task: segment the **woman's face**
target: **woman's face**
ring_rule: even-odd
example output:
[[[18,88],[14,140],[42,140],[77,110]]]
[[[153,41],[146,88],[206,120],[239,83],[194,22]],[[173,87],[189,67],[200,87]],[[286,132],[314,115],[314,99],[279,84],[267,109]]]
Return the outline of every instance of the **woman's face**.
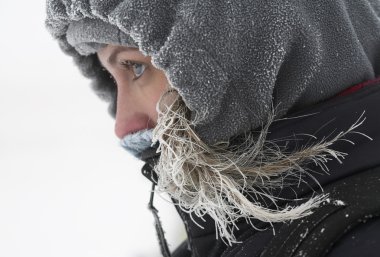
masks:
[[[120,139],[129,134],[147,128],[152,128],[156,125],[158,115],[156,109],[156,105],[160,97],[168,88],[168,81],[163,71],[152,66],[151,61],[151,57],[145,56],[136,48],[112,45],[108,45],[97,52],[98,58],[103,66],[113,77],[117,85],[117,105],[115,127],[115,133]]]

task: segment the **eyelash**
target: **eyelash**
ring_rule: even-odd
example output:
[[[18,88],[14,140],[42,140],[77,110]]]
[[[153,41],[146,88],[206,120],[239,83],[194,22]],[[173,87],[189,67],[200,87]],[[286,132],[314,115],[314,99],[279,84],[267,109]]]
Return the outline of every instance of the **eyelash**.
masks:
[[[146,66],[144,64],[128,60],[125,60],[121,62],[121,65],[127,69],[128,70],[133,72],[134,73],[134,77],[133,80],[135,80],[139,79],[143,75],[146,68]],[[137,77],[136,75],[135,77],[135,74],[133,70],[133,66],[137,64],[137,65],[141,65],[144,66],[144,70],[141,75]]]

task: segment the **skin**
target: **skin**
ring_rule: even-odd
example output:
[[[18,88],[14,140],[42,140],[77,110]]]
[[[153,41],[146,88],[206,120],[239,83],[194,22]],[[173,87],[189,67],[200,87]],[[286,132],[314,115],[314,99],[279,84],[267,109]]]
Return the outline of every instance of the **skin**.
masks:
[[[147,128],[154,128],[157,123],[158,114],[156,110],[156,105],[161,96],[168,88],[169,83],[164,72],[156,68],[152,65],[150,56],[145,56],[136,48],[112,45],[108,45],[97,52],[99,59],[104,68],[109,72],[114,79],[117,85],[117,106],[115,124],[115,133],[117,137],[121,139],[127,135]]]

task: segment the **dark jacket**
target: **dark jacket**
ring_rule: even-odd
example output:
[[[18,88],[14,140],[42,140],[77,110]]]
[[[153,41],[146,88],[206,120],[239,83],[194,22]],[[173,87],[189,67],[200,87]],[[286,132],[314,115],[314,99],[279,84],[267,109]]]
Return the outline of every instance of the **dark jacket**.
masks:
[[[271,127],[270,140],[296,136],[297,140],[284,141],[284,146],[290,151],[313,141],[310,136],[300,136],[309,134],[321,139],[346,130],[365,112],[367,120],[357,129],[373,138],[373,142],[359,134],[347,135],[356,145],[342,140],[335,144],[336,149],[349,154],[342,164],[332,160],[328,163],[329,175],[315,167],[313,175],[321,186],[328,188],[332,183],[362,172],[379,164],[379,136],[377,118],[379,97],[378,86],[367,86],[356,93],[335,98],[330,98],[354,84],[380,76],[380,18],[380,0],[352,0],[322,1],[270,0],[258,1],[204,0],[200,1],[176,0],[91,0],[48,0],[46,25],[53,37],[57,39],[63,51],[72,57],[84,75],[92,79],[93,88],[104,99],[110,102],[111,113],[115,115],[116,87],[108,72],[102,69],[95,53],[107,44],[113,44],[138,47],[143,53],[152,57],[152,64],[159,69],[163,70],[172,87],[178,90],[191,112],[191,119],[200,138],[208,144],[223,141],[254,128],[267,121],[272,107],[280,105],[278,111],[279,117],[290,114],[299,118],[277,120]],[[222,242],[215,239],[215,229],[213,220],[197,221],[206,228],[200,229],[187,214],[179,211],[188,231],[188,240],[193,256],[256,256],[261,253],[272,238],[278,241],[273,235],[271,227],[264,223],[252,221],[257,228],[269,229],[258,232],[242,220],[235,235],[245,243],[228,247]],[[293,188],[285,188],[276,194],[285,198],[305,197],[320,187],[310,177],[308,182]],[[282,231],[283,224],[274,224],[274,231]],[[352,249],[343,246],[349,253],[353,253]],[[187,255],[183,252],[175,256]],[[367,250],[376,248],[371,246]]]
[[[380,204],[380,78],[359,84],[326,101],[287,116],[295,119],[283,119],[272,124],[268,139],[291,138],[298,134],[308,134],[313,135],[319,140],[325,137],[330,137],[348,129],[363,113],[365,121],[355,130],[369,136],[372,140],[360,134],[347,134],[346,139],[351,140],[354,144],[342,140],[334,144],[333,148],[348,154],[341,164],[335,160],[328,162],[329,175],[317,167],[310,167],[315,171],[312,175],[328,193],[332,194],[332,200],[338,200],[350,196],[348,205],[341,210],[345,218],[350,216],[350,210],[355,210],[361,207],[363,200],[354,197],[363,189],[369,192],[363,192],[365,200],[367,195],[371,196]],[[285,250],[276,254],[268,253],[268,248],[274,244],[278,244],[280,239],[284,242],[290,238],[285,229],[289,224],[274,224],[273,229],[269,224],[252,219],[253,225],[261,231],[256,230],[244,221],[239,222],[239,228],[236,232],[236,236],[242,243],[228,246],[221,241],[216,239],[214,221],[207,216],[205,222],[195,216],[191,217],[178,208],[177,210],[185,225],[188,237],[187,241],[183,242],[173,254],[174,257],[183,257],[187,256],[202,257],[262,256],[293,256]],[[343,256],[347,257],[354,256],[380,256],[380,217],[380,207],[371,215],[359,216],[348,225],[343,225],[345,229],[337,233],[338,226],[317,227],[322,233],[313,234],[313,239],[306,234],[313,232],[306,229],[305,233],[299,233],[298,240],[306,244],[312,240],[326,241],[329,234],[332,239],[328,239],[328,245],[324,246],[323,255],[314,255],[333,257]],[[287,199],[307,197],[315,191],[320,193],[320,186],[310,178],[305,178],[309,182],[290,188],[284,188],[277,194]],[[291,140],[283,142],[289,150],[311,143],[309,136],[302,137],[298,135],[297,141]],[[344,189],[338,187],[357,177],[361,181]],[[364,173],[379,179],[379,184],[367,184],[376,179],[364,177]],[[310,217],[291,222],[293,226],[307,221]],[[313,256],[309,248],[305,253],[295,256]],[[204,230],[197,226],[191,219],[202,225]],[[283,205],[288,203],[284,200]],[[334,185],[334,190],[330,189]],[[297,254],[296,249],[292,249]],[[282,246],[286,248],[286,244]]]

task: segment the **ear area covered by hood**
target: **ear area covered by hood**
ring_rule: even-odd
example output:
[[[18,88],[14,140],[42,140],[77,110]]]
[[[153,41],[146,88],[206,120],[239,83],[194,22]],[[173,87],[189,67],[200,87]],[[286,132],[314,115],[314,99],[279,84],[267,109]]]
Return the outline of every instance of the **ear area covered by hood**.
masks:
[[[48,0],[46,25],[49,31],[59,42],[62,49],[74,58],[84,75],[91,78],[94,89],[103,98],[112,103],[110,112],[114,112],[115,88],[106,71],[102,71],[95,55],[96,50],[106,44],[116,44],[138,47],[143,54],[151,56],[153,65],[164,71],[171,85],[177,90],[192,113],[191,118],[197,132],[204,141],[210,144],[227,140],[232,136],[259,127],[267,120],[273,106],[278,108],[276,114],[280,117],[291,111],[322,101],[355,84],[374,78],[380,74],[380,4],[378,0],[297,1],[293,0],[246,1],[212,0],[196,1],[174,0],[90,0]]]

